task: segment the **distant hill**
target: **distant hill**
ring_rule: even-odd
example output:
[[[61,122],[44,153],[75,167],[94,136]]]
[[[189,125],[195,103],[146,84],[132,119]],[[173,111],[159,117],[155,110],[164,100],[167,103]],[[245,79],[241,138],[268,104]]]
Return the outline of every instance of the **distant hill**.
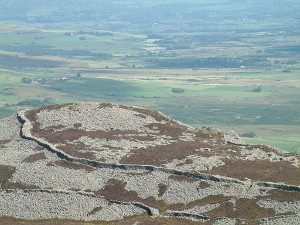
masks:
[[[178,22],[197,23],[198,19],[209,22],[240,21],[247,20],[251,21],[256,20],[260,22],[265,22],[277,20],[280,22],[280,18],[285,17],[285,20],[289,18],[292,20],[299,19],[299,2],[295,0],[277,1],[273,1],[269,0],[265,1],[247,1],[225,0],[204,1],[188,0],[184,1],[176,0],[163,1],[165,2],[149,0],[145,1],[139,0],[135,1],[131,0],[126,1],[92,0],[65,0],[61,1],[57,0],[50,1],[44,0],[5,0],[0,2],[0,20],[15,20],[36,23],[56,23],[67,22],[74,23],[75,21],[84,24],[88,22],[102,26],[106,23],[124,23],[125,27],[136,26],[142,29],[144,23],[153,23],[164,24],[171,20]],[[118,30],[123,29],[120,27],[114,27]],[[168,27],[163,28],[167,31]]]

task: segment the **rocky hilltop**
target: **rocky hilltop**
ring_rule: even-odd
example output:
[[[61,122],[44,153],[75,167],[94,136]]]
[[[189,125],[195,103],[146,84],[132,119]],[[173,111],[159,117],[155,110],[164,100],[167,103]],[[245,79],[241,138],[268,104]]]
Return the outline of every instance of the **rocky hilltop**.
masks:
[[[150,225],[219,224],[300,224],[300,182],[299,155],[289,153],[267,146],[243,144],[235,135],[207,129],[196,129],[175,121],[156,111],[140,108],[120,105],[91,103],[52,105],[20,112],[15,116],[0,120],[0,224],[63,224],[67,225],[80,224],[130,225],[145,224]]]

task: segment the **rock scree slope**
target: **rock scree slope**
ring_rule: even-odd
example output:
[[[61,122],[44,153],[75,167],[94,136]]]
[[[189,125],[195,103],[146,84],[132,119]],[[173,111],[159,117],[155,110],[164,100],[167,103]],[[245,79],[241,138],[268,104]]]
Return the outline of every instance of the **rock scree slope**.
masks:
[[[0,120],[0,224],[86,224],[138,224],[174,224],[300,224],[300,182],[299,155],[285,152],[269,146],[255,145],[247,145],[241,142],[238,136],[232,132],[225,133],[209,128],[196,129],[169,118],[157,111],[136,107],[103,103],[81,103],[77,104],[51,105],[20,112],[16,115]]]

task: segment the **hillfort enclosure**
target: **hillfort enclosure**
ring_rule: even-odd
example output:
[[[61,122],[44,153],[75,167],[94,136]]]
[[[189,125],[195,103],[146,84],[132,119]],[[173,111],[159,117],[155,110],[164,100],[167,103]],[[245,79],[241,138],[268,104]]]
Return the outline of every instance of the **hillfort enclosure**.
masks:
[[[104,103],[81,103],[77,104],[51,105],[20,112],[16,115],[0,120],[0,167],[1,171],[0,216],[2,224],[28,224],[31,220],[42,223],[73,224],[85,224],[84,220],[95,224],[240,224],[298,224],[300,220],[300,184],[299,155],[288,153],[268,146],[244,144],[234,132],[225,133],[211,128],[196,129],[171,119],[157,111],[136,107]]]

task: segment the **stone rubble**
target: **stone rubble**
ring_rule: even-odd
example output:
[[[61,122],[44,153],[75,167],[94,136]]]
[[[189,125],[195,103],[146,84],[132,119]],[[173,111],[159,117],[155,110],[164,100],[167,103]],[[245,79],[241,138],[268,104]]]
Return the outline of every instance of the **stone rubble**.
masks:
[[[106,166],[100,167],[89,164],[66,155],[56,153],[48,148],[56,148],[55,144],[46,147],[40,143],[48,143],[41,138],[29,140],[20,137],[21,128],[25,137],[31,137],[31,123],[25,123],[22,129],[15,116],[0,120],[0,139],[3,143],[0,147],[0,166],[15,168],[7,178],[14,189],[5,188],[0,185],[0,219],[5,216],[29,220],[50,219],[68,219],[84,221],[113,221],[146,214],[159,217],[180,217],[195,221],[206,221],[212,219],[214,225],[226,224],[230,225],[237,224],[237,218],[207,218],[205,214],[227,203],[237,209],[239,199],[255,200],[258,207],[262,209],[274,209],[277,216],[259,219],[259,224],[299,224],[300,202],[296,200],[292,201],[277,201],[269,197],[279,184],[266,186],[251,180],[240,180],[229,177],[199,173],[199,171],[209,172],[218,167],[224,166],[228,156],[216,155],[208,156],[215,150],[213,146],[209,147],[198,147],[195,154],[191,154],[182,159],[175,159],[160,166],[134,164],[130,165],[117,163],[125,156],[130,156],[132,150],[167,145],[174,142],[172,134],[161,135],[154,126],[147,126],[153,123],[164,125],[166,121],[158,121],[154,117],[142,114],[117,106],[99,108],[99,104],[90,103],[73,105],[56,110],[44,110],[38,113],[38,121],[43,128],[50,128],[56,130],[75,128],[75,124],[81,123],[80,129],[88,131],[110,131],[112,127],[117,130],[135,130],[141,133],[119,135],[120,140],[82,136],[78,139],[67,144],[83,143],[95,150],[96,159],[104,158]],[[273,151],[267,152],[260,148],[248,149],[244,145],[238,150],[230,147],[227,151],[236,154],[233,159],[243,161],[267,160],[271,162],[285,161],[298,168],[298,157],[292,155]],[[131,201],[121,201],[117,199],[118,194],[105,196],[105,190],[113,179],[123,185],[125,190],[118,190],[136,198]],[[196,140],[196,135],[192,132],[188,133],[189,128],[177,137],[182,141],[188,142]],[[163,207],[181,205],[185,206],[179,210],[170,210],[166,209],[165,214],[160,212],[160,203]],[[43,153],[43,157],[35,160],[33,156],[38,153]],[[135,139],[135,137],[148,137],[152,140]],[[210,203],[204,202],[211,197],[216,199]],[[215,140],[203,140],[203,143],[216,142]],[[157,203],[155,207],[148,205],[152,202]],[[78,152],[84,152],[84,149],[77,149]],[[197,152],[206,156],[196,155]],[[32,160],[25,160],[32,156]],[[284,182],[279,185],[285,186]],[[94,193],[104,193],[99,195]]]
[[[109,202],[105,199],[82,195],[76,193],[42,192],[35,191],[33,192],[19,190],[7,191],[0,190],[0,208],[1,216],[5,216],[17,218],[33,220],[46,219],[66,219],[90,221],[94,220],[107,221],[120,220],[124,218],[136,215],[140,215],[146,213],[142,209],[132,205],[128,205],[116,204]],[[100,210],[90,215],[90,213],[97,207],[103,208]]]

